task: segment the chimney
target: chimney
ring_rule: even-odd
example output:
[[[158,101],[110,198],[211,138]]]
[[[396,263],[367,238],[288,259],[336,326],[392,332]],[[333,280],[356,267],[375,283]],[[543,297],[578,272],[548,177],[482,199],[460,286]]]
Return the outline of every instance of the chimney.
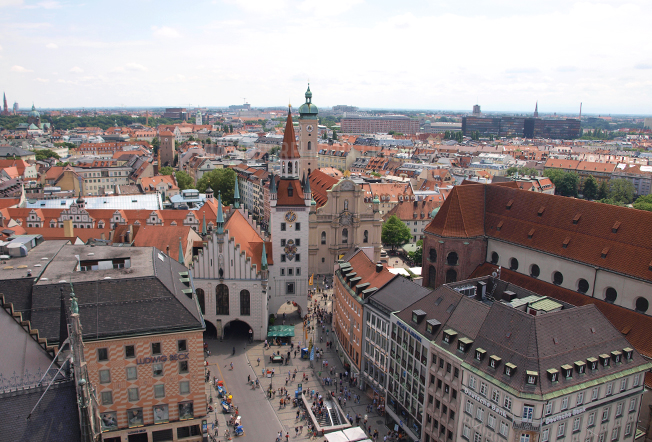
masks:
[[[63,223],[64,233],[64,237],[73,237],[74,235],[73,222],[72,220],[65,220]]]
[[[166,247],[166,255],[168,255],[169,257],[170,253],[170,247],[168,244]]]
[[[379,263],[376,263],[376,272],[379,273],[382,271],[384,266],[383,265],[381,262],[377,262]]]

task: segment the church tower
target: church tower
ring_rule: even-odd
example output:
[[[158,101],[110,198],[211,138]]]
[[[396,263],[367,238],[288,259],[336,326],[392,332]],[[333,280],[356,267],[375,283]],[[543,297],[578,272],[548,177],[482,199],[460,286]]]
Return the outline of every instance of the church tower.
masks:
[[[273,264],[270,268],[268,292],[269,298],[269,314],[277,313],[282,304],[295,302],[301,310],[302,315],[307,312],[308,275],[309,212],[311,197],[310,188],[300,179],[303,175],[302,159],[299,153],[290,109],[289,109],[282,146],[279,156],[281,167],[280,177],[273,177],[270,186],[270,226],[274,255]]]
[[[308,88],[305,94],[305,103],[299,107],[299,150],[301,158],[302,177],[305,172],[306,178],[313,170],[318,169],[317,153],[318,151],[318,107],[312,103],[312,93],[308,84]]]
[[[198,125],[202,125],[202,113],[198,110],[196,114],[195,124]]]

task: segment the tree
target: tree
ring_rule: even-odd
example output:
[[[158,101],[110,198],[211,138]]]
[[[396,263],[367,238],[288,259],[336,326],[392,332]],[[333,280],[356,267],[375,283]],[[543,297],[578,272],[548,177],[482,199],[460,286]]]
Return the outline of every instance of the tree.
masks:
[[[408,256],[411,261],[417,266],[421,265],[422,261],[423,244],[423,240],[418,240],[416,244],[417,246],[416,250],[413,252],[408,252]]]
[[[175,174],[177,184],[180,190],[192,189],[195,188],[193,179],[189,174],[183,171],[177,171]]]
[[[509,167],[506,171],[506,175],[508,176],[511,176],[518,172],[518,168],[514,166],[511,166],[513,167]]]
[[[197,189],[201,192],[205,192],[206,188],[210,185],[216,195],[221,191],[222,200],[223,204],[228,205],[232,204],[233,202],[236,174],[234,170],[230,168],[223,168],[221,169],[216,169],[204,174],[197,184]]]
[[[650,195],[639,196],[633,204],[633,208],[640,210],[652,211],[652,194],[648,194]]]
[[[605,199],[608,197],[609,193],[609,186],[607,182],[608,181],[602,181],[599,186],[597,194],[596,199],[601,200]]]
[[[621,202],[625,204],[630,204],[634,199],[635,189],[633,184],[631,181],[624,179],[612,179],[609,184],[610,184],[609,198],[615,201]]]
[[[160,139],[157,137],[153,138],[153,139],[151,144],[153,148],[153,154],[156,156],[160,147]]]
[[[332,135],[333,133],[332,137],[333,141],[337,141],[338,137],[337,139],[337,134],[335,130],[333,130]]]
[[[35,157],[37,161],[42,161],[51,158],[60,159],[60,156],[55,152],[51,150],[47,149],[42,149],[35,152]]]
[[[552,181],[556,189],[556,193],[565,196],[571,196],[576,197],[578,192],[579,176],[574,172],[565,172],[559,169],[547,169],[544,174],[546,176]]]
[[[174,171],[175,170],[171,167],[167,166],[160,168],[159,173],[161,175],[173,175]]]
[[[603,199],[597,200],[597,202],[605,204],[613,205],[623,207],[625,207],[625,204],[619,201],[617,201],[611,198],[607,198]]]
[[[396,215],[392,215],[385,222],[382,227],[381,239],[383,244],[391,246],[393,251],[398,246],[400,246],[408,242],[411,237],[411,232],[408,226],[399,219]]]
[[[596,198],[598,191],[598,184],[593,176],[589,175],[584,182],[583,188],[582,192],[585,199],[589,200],[593,200]]]

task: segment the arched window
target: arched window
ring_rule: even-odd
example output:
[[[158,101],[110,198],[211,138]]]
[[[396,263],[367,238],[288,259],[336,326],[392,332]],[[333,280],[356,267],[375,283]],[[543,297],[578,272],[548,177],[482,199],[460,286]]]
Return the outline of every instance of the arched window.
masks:
[[[537,278],[540,274],[540,269],[538,265],[534,264],[533,264],[530,269],[530,276]]]
[[[437,254],[436,249],[432,248],[429,251],[429,260],[432,262],[436,262],[437,260]]]
[[[511,258],[510,261],[510,270],[514,270],[514,271],[518,270],[518,268],[519,264],[517,259],[515,258]]]
[[[434,288],[436,287],[436,270],[435,266],[430,266],[429,269],[429,278],[428,282],[429,287]]]
[[[292,170],[293,170],[292,167],[293,167],[292,162],[289,162],[288,165],[288,174],[292,174],[293,173]]]
[[[499,260],[499,256],[497,252],[492,252],[491,259],[491,263],[495,265],[497,264]]]
[[[250,314],[250,294],[248,290],[241,290],[240,295],[240,314],[244,316],[249,316]]]
[[[612,287],[608,287],[605,292],[605,300],[608,302],[613,304],[616,301],[617,297],[617,291]]]
[[[198,288],[197,290],[196,288],[196,294],[197,298],[202,314],[204,314],[206,310],[205,309],[205,294],[203,289]]]
[[[563,282],[563,275],[561,272],[557,271],[556,270],[553,274],[553,283],[557,285],[561,285]]]
[[[324,231],[322,231],[321,236],[321,244],[324,245],[326,244],[326,232]]]
[[[310,176],[311,172],[311,168],[308,168],[308,176]]]
[[[342,242],[343,244],[347,244],[348,242],[348,229],[346,228],[345,227],[342,231]]]
[[[311,150],[311,141],[308,141],[307,146],[307,150]]]
[[[456,252],[450,252],[447,257],[447,264],[450,265],[457,265],[458,263],[458,256]]]
[[[286,163],[284,162],[282,162],[282,173],[285,173],[286,171]]]
[[[588,281],[584,279],[580,279],[578,282],[578,286],[577,291],[584,294],[585,292],[586,294],[589,288],[589,284]]]
[[[216,315],[229,315],[229,292],[228,287],[224,284],[219,284],[216,288]]]
[[[368,243],[368,230],[365,230],[363,234],[363,243]]]
[[[449,269],[446,273],[446,283],[451,283],[456,282],[457,278],[457,272],[453,269]]]

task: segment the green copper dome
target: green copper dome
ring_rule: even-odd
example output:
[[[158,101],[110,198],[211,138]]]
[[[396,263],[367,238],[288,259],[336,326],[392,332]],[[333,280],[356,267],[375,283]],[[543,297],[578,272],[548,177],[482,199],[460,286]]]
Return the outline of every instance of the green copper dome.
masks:
[[[436,216],[440,209],[440,207],[437,207],[433,209],[431,213],[431,218],[434,218]]]
[[[36,110],[34,105],[33,103],[32,109],[29,113],[28,116],[33,117],[40,117],[40,113],[37,111]]]
[[[308,84],[308,88],[305,95],[306,102],[299,107],[299,111],[300,117],[316,117],[318,113],[318,107],[311,102],[312,98],[312,94]]]

